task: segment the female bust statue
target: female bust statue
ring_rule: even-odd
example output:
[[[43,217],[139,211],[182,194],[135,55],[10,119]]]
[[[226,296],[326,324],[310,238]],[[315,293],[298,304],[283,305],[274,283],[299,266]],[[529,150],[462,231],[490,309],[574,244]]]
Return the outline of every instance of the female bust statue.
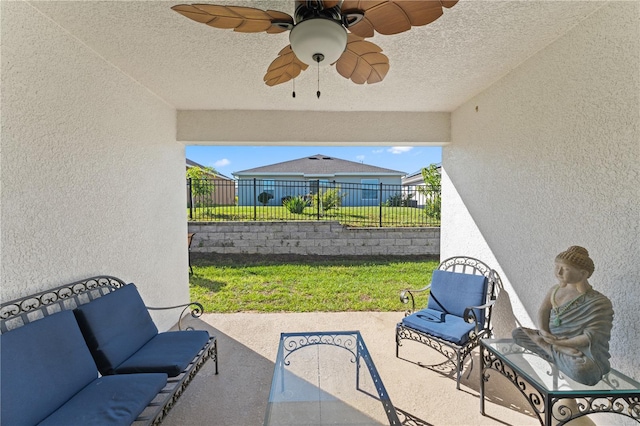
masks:
[[[571,246],[555,258],[555,273],[558,283],[549,290],[538,312],[538,322],[540,329],[517,328],[511,333],[518,344],[538,354],[549,361],[555,363],[561,372],[575,381],[588,385],[595,385],[610,369],[609,342],[614,313],[609,299],[594,289],[587,280],[594,272],[594,265],[585,247]]]

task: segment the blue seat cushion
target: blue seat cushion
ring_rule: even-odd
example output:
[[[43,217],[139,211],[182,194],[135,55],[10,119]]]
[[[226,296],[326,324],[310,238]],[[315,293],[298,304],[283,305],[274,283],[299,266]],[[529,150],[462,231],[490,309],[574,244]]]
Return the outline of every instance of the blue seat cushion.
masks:
[[[444,312],[434,309],[427,308],[420,311],[417,316],[422,319],[427,321],[434,322],[441,322],[445,321],[446,314]]]
[[[79,307],[74,310],[83,334],[100,372],[104,375],[113,374],[116,367],[122,363],[158,334],[157,328],[153,322],[134,284],[129,284]]]
[[[461,346],[467,343],[469,339],[469,334],[476,326],[472,323],[467,323],[463,318],[454,315],[446,314],[443,322],[435,322],[427,318],[432,314],[424,312],[429,309],[425,309],[414,313],[404,318],[401,323],[405,326],[426,334],[434,336]]]
[[[38,425],[45,426],[93,425],[100,426],[131,425],[139,415],[167,383],[167,375],[162,373],[155,373],[151,374],[139,374],[104,376],[92,382],[61,407]]]
[[[72,311],[62,311],[0,335],[0,416],[3,425],[34,425],[46,418],[74,395],[98,377],[97,369],[74,317]]]
[[[179,375],[189,364],[202,348],[209,339],[209,335],[207,331],[199,330],[191,331],[178,331],[161,333],[156,335],[133,355],[115,368],[115,373],[119,374],[124,373],[163,372],[172,377]]]
[[[477,306],[485,304],[487,291],[487,278],[482,275],[474,275],[448,271],[438,270],[434,270],[432,277],[429,300],[427,308],[444,312],[455,316],[462,317],[466,308],[472,306]],[[485,313],[484,309],[475,309],[474,311],[480,327],[484,327]]]

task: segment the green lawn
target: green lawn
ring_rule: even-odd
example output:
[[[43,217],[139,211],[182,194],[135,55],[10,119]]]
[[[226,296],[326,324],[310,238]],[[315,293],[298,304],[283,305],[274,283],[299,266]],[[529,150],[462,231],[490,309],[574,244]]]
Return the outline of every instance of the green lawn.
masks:
[[[320,220],[335,220],[350,226],[378,226],[380,221],[380,213],[382,210],[382,221],[384,226],[440,226],[440,222],[427,216],[423,209],[407,207],[394,207],[364,206],[362,207],[343,207],[329,210],[321,214]],[[187,216],[193,220],[210,221],[219,221],[223,220],[242,221],[263,220],[318,220],[318,211],[313,207],[308,207],[300,214],[291,213],[284,206],[259,206],[255,208],[251,206],[217,206],[213,207],[202,207],[194,208],[191,214],[187,208]]]
[[[439,265],[437,260],[347,260],[320,260],[284,262],[261,257],[254,260],[216,259],[215,263],[203,260],[195,261],[190,279],[191,300],[196,300],[202,303],[206,312],[228,313],[245,311],[256,312],[311,312],[315,311],[330,312],[353,311],[404,311],[407,306],[399,302],[399,292],[406,288],[420,288],[430,282],[432,271]],[[426,295],[422,295],[421,305],[426,305]]]

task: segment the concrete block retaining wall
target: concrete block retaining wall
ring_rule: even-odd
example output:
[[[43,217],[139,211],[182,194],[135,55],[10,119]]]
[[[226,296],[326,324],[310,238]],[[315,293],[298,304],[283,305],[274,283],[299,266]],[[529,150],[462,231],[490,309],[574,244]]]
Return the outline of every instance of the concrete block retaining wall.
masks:
[[[406,255],[421,255],[438,256],[440,252],[440,228],[348,228],[336,222],[190,222],[188,226],[189,232],[195,233],[191,248],[192,253],[203,254],[207,253],[226,254],[281,254],[334,256],[381,255],[401,256]]]

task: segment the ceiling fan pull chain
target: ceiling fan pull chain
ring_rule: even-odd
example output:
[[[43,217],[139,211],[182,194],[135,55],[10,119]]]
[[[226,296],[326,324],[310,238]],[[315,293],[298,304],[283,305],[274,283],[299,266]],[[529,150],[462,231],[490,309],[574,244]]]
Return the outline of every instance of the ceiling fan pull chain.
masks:
[[[321,93],[319,88],[320,80],[320,63],[321,59],[318,57],[316,58],[317,64],[317,74],[318,72],[317,79],[317,97],[319,100]]]
[[[293,88],[292,97],[294,98],[296,97],[295,86],[295,78],[292,79],[293,83]]]

